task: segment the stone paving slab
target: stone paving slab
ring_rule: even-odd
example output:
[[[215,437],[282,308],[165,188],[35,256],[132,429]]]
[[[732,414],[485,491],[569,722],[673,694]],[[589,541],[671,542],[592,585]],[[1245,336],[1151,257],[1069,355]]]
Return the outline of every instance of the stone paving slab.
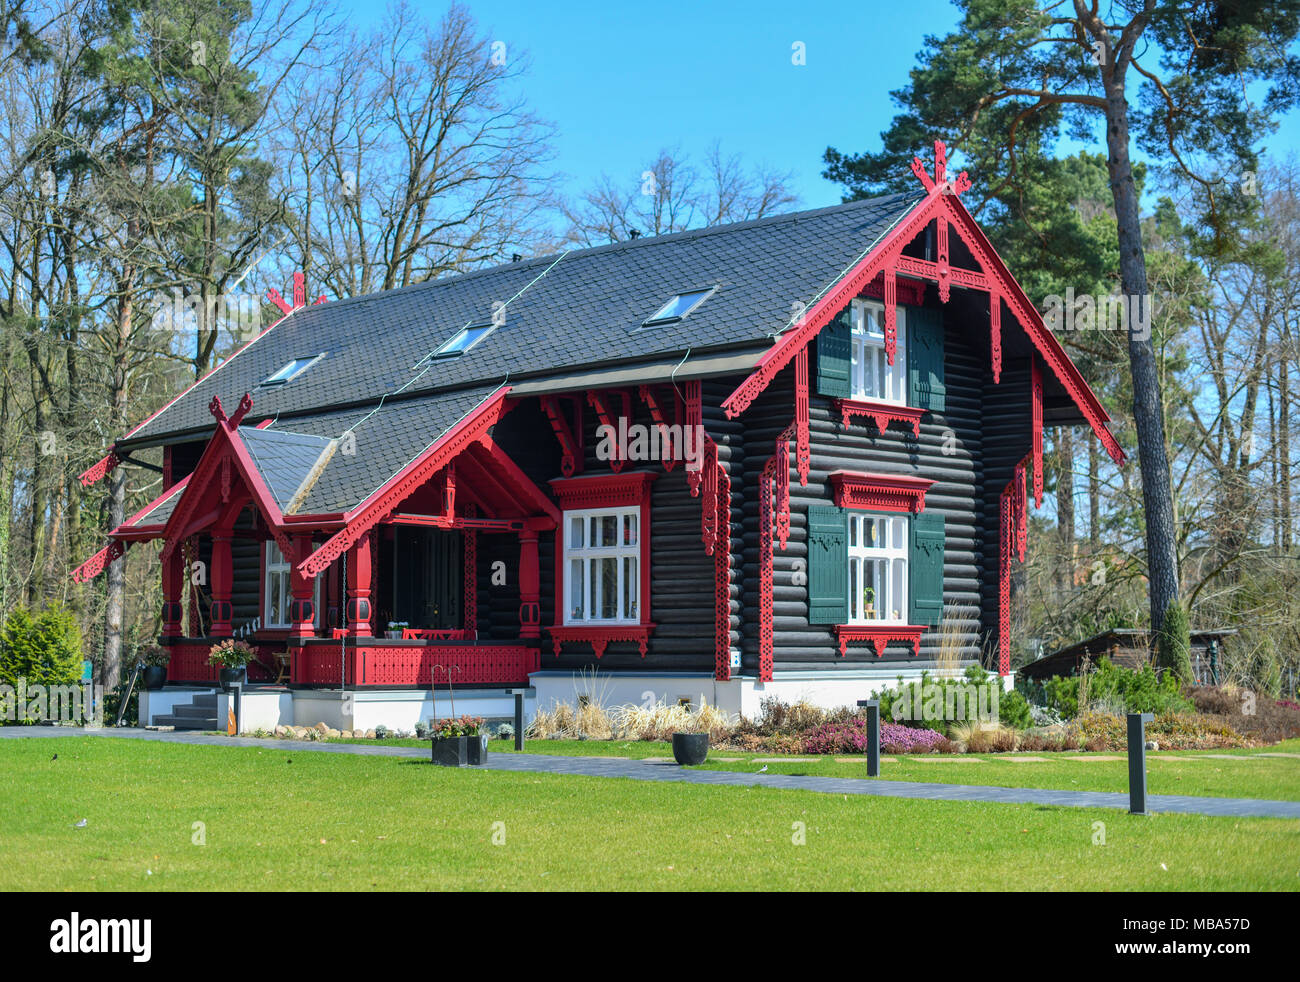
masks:
[[[1034,789],[786,775],[659,766],[646,768],[641,762],[621,758],[571,757],[493,752],[484,770],[524,773],[547,773],[740,787],[761,787],[840,794],[910,799],[982,802],[1128,810],[1127,793]],[[198,746],[240,747],[426,759],[430,752],[422,748],[369,746],[223,736],[219,734],[157,733],[137,729],[111,728],[90,731],[69,727],[0,727],[0,739],[41,738],[75,736],[152,740]],[[1156,812],[1232,817],[1266,817],[1300,819],[1300,802],[1183,796],[1147,795],[1148,810]]]

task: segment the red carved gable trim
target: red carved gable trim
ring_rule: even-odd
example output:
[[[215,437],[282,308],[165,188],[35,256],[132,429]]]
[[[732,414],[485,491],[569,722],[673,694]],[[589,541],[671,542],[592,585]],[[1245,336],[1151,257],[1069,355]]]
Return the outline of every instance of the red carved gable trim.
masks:
[[[935,482],[927,479],[897,475],[872,474],[859,472],[837,471],[829,475],[836,505],[840,507],[897,512],[919,513],[924,510],[926,494]]]

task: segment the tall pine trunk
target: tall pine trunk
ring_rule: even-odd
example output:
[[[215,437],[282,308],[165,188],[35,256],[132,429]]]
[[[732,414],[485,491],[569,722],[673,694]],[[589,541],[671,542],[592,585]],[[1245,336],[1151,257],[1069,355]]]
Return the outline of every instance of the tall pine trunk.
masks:
[[[1144,511],[1152,633],[1158,632],[1168,607],[1180,599],[1171,477],[1165,438],[1163,399],[1153,342],[1126,325],[1133,394],[1133,413],[1137,435]],[[1123,76],[1112,65],[1105,71],[1107,162],[1117,221],[1121,286],[1140,322],[1149,324],[1152,320],[1148,295],[1148,281],[1140,223],[1140,204],[1132,172],[1127,104]]]

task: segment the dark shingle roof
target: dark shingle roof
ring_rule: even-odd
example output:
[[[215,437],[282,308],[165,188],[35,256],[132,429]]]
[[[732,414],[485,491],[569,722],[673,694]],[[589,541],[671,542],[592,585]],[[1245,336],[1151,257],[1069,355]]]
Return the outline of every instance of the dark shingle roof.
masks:
[[[917,195],[895,195],[789,215],[582,250],[431,281],[406,288],[298,309],[125,439],[120,446],[141,446],[212,428],[207,406],[214,394],[232,406],[246,390],[254,395],[253,421],[280,414],[312,413],[321,424],[285,420],[285,430],[325,435],[334,406],[371,403],[395,394],[497,385],[507,378],[542,377],[592,365],[663,358],[667,354],[764,342],[789,324],[796,304],[816,299],[920,200]],[[429,360],[425,357],[464,326],[491,321],[495,303],[507,302],[505,322],[464,357]],[[707,286],[718,289],[684,321],[642,329],[640,325],[676,293]],[[287,385],[259,388],[259,383],[293,358],[322,353],[328,355]],[[447,415],[415,400],[409,411]],[[420,422],[420,439],[432,440],[431,419]]]

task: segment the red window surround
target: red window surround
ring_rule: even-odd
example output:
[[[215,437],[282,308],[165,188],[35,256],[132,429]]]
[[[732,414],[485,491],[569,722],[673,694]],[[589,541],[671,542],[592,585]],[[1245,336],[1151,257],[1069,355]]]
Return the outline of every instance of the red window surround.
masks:
[[[829,475],[835,502],[838,507],[881,511],[918,513],[924,510],[926,494],[935,482],[927,479],[897,475],[874,474],[844,471],[836,471]]]
[[[597,658],[602,657],[609,643],[616,641],[637,642],[642,658],[646,655],[648,638],[656,625],[650,621],[650,484],[658,475],[652,472],[630,472],[617,474],[601,474],[549,481],[563,512],[598,508],[639,506],[640,564],[639,623],[623,623],[568,625],[562,624],[563,612],[566,608],[564,595],[564,539],[567,524],[562,520],[556,532],[555,563],[555,610],[559,623],[546,628],[551,637],[553,653],[558,656],[564,642],[590,643]]]
[[[918,513],[924,510],[926,493],[935,482],[927,479],[906,476],[837,471],[829,475],[837,507],[877,511]],[[838,639],[840,656],[845,657],[848,642],[869,642],[873,647],[877,658],[882,657],[887,644],[892,641],[910,643],[914,657],[919,653],[919,640],[926,626],[887,623],[836,625],[834,629]]]

